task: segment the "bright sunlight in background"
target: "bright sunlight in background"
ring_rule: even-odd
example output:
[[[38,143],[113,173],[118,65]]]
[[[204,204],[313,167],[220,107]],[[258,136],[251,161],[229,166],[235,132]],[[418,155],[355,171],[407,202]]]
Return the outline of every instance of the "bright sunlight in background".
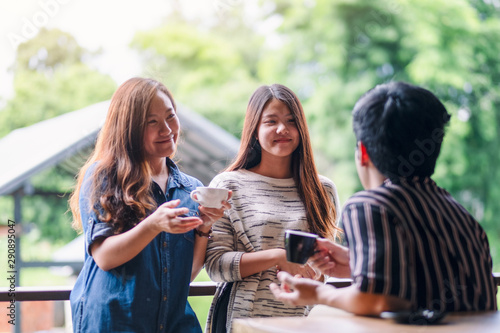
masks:
[[[81,46],[91,51],[102,50],[102,54],[94,64],[99,71],[111,75],[119,84],[132,76],[141,74],[141,68],[135,52],[130,49],[129,45],[135,33],[142,30],[150,29],[162,23],[170,12],[172,3],[177,1],[153,0],[130,1],[110,0],[102,1],[96,0],[3,0],[0,4],[0,84],[0,97],[7,98],[12,95],[12,75],[8,71],[8,67],[12,65],[15,59],[15,49],[19,41],[25,41],[35,36],[40,28],[58,28],[73,35]],[[177,2],[186,16],[191,18],[202,17],[208,25],[214,15],[218,15],[227,6],[239,5],[242,0],[183,0]]]
[[[17,45],[36,36],[41,28],[58,28],[73,35],[80,46],[90,51],[100,51],[99,56],[92,58],[90,65],[102,73],[108,74],[119,84],[131,77],[143,74],[143,69],[136,51],[129,47],[136,32],[152,29],[164,23],[171,10],[172,1],[158,0],[125,1],[117,0],[6,0],[2,0],[0,14],[0,110],[7,99],[13,96],[13,72],[9,69],[15,61]],[[181,0],[178,4],[186,17],[202,18],[205,24],[210,25],[213,15],[220,15],[225,6],[239,4],[239,1],[230,1],[227,5],[217,0],[212,1],[196,0]],[[66,284],[65,279],[50,274],[45,270],[33,269],[23,276],[22,285],[46,285],[47,283],[57,285]],[[212,296],[205,297],[191,297],[190,301],[197,314],[203,328]],[[209,281],[208,277],[204,271],[197,277],[197,281]],[[31,257],[28,247],[24,252],[24,257]],[[40,255],[40,245],[36,251]],[[47,258],[52,253],[46,253]]]
[[[108,99],[119,84],[133,76],[151,76],[166,83],[178,101],[236,136],[240,134],[247,102],[252,92],[261,84],[283,83],[296,92],[304,105],[319,171],[336,183],[342,202],[361,188],[353,161],[354,139],[351,126],[351,109],[360,95],[377,84],[393,80],[402,80],[426,87],[436,93],[452,115],[433,179],[446,189],[478,219],[488,234],[495,270],[500,272],[500,168],[500,84],[500,0],[229,0],[145,0],[139,1],[99,0],[0,0],[0,138],[14,130]],[[24,260],[48,260],[53,252],[75,238],[67,211],[67,195],[54,198],[26,197],[22,220],[31,224],[33,230],[24,236]],[[56,193],[70,193],[74,180],[74,174],[61,175],[54,167],[30,179],[34,188],[47,189]],[[21,285],[32,286],[65,284],[50,272],[33,269],[22,278]],[[211,297],[190,297],[203,326]],[[12,217],[13,204],[12,196],[1,196],[0,201],[0,224]],[[17,44],[27,42],[16,55]],[[204,271],[197,279],[209,280]],[[5,271],[5,261],[0,261],[0,270]],[[4,239],[0,239],[0,248],[5,249]]]

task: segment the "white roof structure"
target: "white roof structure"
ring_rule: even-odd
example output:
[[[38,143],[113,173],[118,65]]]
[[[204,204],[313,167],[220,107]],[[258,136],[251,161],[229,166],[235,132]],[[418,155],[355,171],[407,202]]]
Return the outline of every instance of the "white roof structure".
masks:
[[[0,195],[9,195],[20,189],[28,188],[30,178],[43,170],[76,157],[80,162],[86,159],[88,151],[93,147],[97,135],[104,121],[110,102],[106,101],[22,128],[16,129],[0,140],[0,154],[3,158],[0,168]],[[176,157],[181,170],[201,180],[205,185],[234,158],[239,147],[239,140],[200,115],[179,106],[178,113],[182,129]]]

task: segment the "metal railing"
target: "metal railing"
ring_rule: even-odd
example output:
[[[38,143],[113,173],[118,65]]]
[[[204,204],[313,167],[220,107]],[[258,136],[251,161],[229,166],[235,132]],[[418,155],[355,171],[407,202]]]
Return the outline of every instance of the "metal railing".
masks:
[[[11,296],[8,288],[0,288],[0,302],[7,302],[13,299],[16,301],[64,301],[69,300],[69,296],[73,286],[57,286],[55,287],[16,287],[15,292],[14,290],[15,297]],[[189,296],[211,296],[215,294],[216,287],[216,283],[212,282],[193,282],[190,287]]]
[[[71,285],[61,287],[16,287],[14,291],[9,291],[9,288],[0,288],[0,302],[9,302],[14,299],[16,301],[64,301],[69,300],[69,296],[72,289]],[[215,292],[217,284],[214,282],[192,282],[190,286],[189,296],[213,296]],[[352,283],[351,279],[335,279],[331,281],[326,282],[338,288],[346,287]],[[493,273],[497,286],[500,286],[500,273]],[[12,293],[14,293],[15,297],[12,297]]]

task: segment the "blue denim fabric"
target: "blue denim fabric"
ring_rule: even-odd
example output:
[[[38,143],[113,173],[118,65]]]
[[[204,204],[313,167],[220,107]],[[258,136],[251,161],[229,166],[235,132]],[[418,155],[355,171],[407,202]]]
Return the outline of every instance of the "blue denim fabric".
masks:
[[[82,222],[85,235],[85,263],[70,296],[74,332],[201,332],[201,328],[195,314],[187,301],[193,259],[194,231],[183,234],[170,234],[163,231],[134,258],[128,262],[107,272],[98,267],[89,252],[89,247],[96,239],[113,235],[110,225],[99,220],[94,212],[89,206],[91,176],[95,167],[91,167],[87,172],[80,193],[80,205]],[[189,196],[190,192],[198,186],[203,186],[200,181],[181,172],[172,161],[167,160],[170,172],[166,193],[163,192],[157,184],[153,183],[153,193],[158,204],[175,199],[181,199],[180,207],[190,208],[190,215],[198,214],[198,204],[191,200]]]

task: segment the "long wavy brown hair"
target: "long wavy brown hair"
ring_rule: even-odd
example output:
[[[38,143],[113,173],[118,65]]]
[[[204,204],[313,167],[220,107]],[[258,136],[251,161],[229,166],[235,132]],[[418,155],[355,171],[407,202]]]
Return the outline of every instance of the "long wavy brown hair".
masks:
[[[333,239],[340,229],[336,224],[337,212],[334,204],[320,181],[314,161],[313,153],[305,116],[302,106],[297,96],[288,88],[279,84],[274,84],[269,86],[265,85],[260,87],[254,92],[249,101],[246,112],[239,151],[234,161],[225,171],[233,171],[241,169],[250,169],[259,164],[261,160],[261,152],[260,143],[256,140],[258,126],[264,109],[274,99],[281,101],[286,105],[294,117],[300,137],[300,143],[292,155],[292,163],[291,167],[294,180],[298,190],[299,196],[305,207],[307,220],[310,231],[324,237]]]
[[[171,101],[175,111],[176,106],[172,95],[164,85],[156,80],[143,78],[132,78],[123,83],[116,91],[112,97],[105,122],[98,136],[94,151],[78,174],[76,187],[70,198],[70,206],[73,216],[73,226],[78,232],[82,230],[79,202],[80,192],[85,174],[89,167],[96,163],[93,174],[90,200],[92,208],[103,222],[111,223],[116,234],[130,229],[156,208],[156,204],[150,191],[151,181],[151,170],[144,154],[143,139],[146,123],[147,113],[152,100],[159,91],[165,93]]]

